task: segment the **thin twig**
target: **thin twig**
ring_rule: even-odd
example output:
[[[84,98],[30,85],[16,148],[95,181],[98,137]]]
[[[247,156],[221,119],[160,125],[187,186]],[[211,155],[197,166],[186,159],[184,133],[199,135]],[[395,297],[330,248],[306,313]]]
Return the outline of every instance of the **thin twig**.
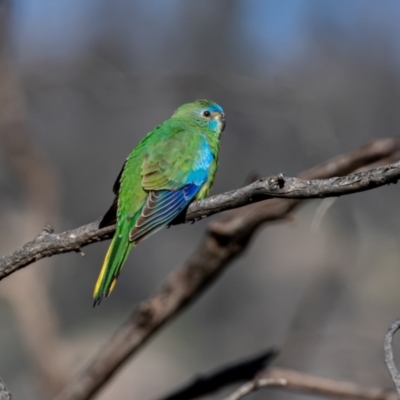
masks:
[[[323,396],[334,396],[342,399],[357,400],[396,400],[396,394],[393,392],[388,392],[380,388],[366,388],[354,383],[333,380],[302,373],[288,369],[274,368],[269,368],[266,372],[262,373],[253,380],[245,384],[224,399],[227,400],[238,400],[255,391],[263,387],[274,387],[299,393]]]
[[[324,166],[320,166],[318,170],[322,175],[314,174],[314,170],[308,171],[308,175],[300,175],[302,179],[285,177],[281,175],[264,178],[242,188],[192,203],[189,207],[184,219],[179,222],[192,222],[225,211],[241,207],[268,199],[277,198],[297,200],[340,196],[368,190],[384,185],[397,182],[400,177],[400,162],[349,175],[343,176],[359,167],[391,155],[400,149],[400,141],[392,139],[385,139],[376,141],[344,157],[340,156]],[[95,242],[110,238],[114,231],[114,226],[98,229],[98,220],[89,224],[76,229],[57,234],[40,235],[17,250],[0,258],[0,280],[28,265],[43,258],[67,252],[78,251],[83,247]],[[349,169],[349,162],[354,167]],[[336,175],[340,177],[331,178]]]
[[[384,342],[384,346],[385,362],[389,371],[389,372],[397,390],[398,396],[400,399],[400,375],[395,364],[392,345],[392,341],[395,334],[400,328],[400,318],[391,324],[385,336]]]
[[[282,378],[273,379],[275,378],[259,378],[261,379],[254,380],[243,385],[229,396],[224,399],[227,400],[238,400],[244,397],[250,393],[258,390],[263,387],[278,387],[282,386],[283,387],[287,385],[287,381]]]
[[[220,275],[233,259],[240,255],[246,248],[252,236],[263,223],[286,218],[290,212],[302,202],[301,200],[274,199],[269,201],[251,205],[234,211],[210,224],[206,235],[199,247],[182,266],[174,270],[155,295],[140,304],[133,314],[94,358],[89,366],[56,399],[61,400],[86,400],[92,397],[116,372],[124,363],[131,356],[147,342],[164,324],[168,322],[201,294]],[[394,140],[376,141],[352,153],[339,156],[302,174],[301,178],[306,180],[321,179],[348,174],[364,166],[390,156],[398,150],[399,142]],[[192,207],[199,207],[199,203],[195,203]],[[189,207],[189,218],[193,215]],[[206,200],[202,204],[209,205]],[[78,247],[83,246],[81,240]]]

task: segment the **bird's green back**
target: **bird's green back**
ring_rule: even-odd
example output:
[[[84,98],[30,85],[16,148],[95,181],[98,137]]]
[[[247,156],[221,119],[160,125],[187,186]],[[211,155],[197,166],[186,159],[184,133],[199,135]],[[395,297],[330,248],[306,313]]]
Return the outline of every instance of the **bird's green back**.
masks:
[[[116,198],[113,204],[100,223],[100,227],[117,222],[116,231],[107,253],[98,279],[94,291],[95,304],[97,304],[112,291],[120,271],[133,245],[170,223],[192,200],[206,197],[213,183],[218,163],[219,139],[225,124],[224,113],[218,105],[207,100],[199,100],[195,102],[183,105],[171,117],[145,136],[128,157],[114,187]]]
[[[206,141],[215,157],[210,170],[210,176],[206,183],[206,187],[198,197],[201,198],[207,195],[215,176],[218,161],[219,139],[205,128],[201,129],[192,122],[182,118],[171,118],[153,130],[139,143],[126,160],[120,181],[117,220],[121,223],[121,217],[129,218],[134,216],[141,208],[150,190],[176,190],[188,183],[188,174],[197,168],[196,162],[200,156],[202,142]]]

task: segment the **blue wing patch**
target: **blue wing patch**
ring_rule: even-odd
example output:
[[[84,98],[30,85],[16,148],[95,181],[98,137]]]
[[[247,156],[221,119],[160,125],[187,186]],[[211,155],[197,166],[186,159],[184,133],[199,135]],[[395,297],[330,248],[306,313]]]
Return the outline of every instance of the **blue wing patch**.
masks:
[[[164,227],[174,220],[188,205],[201,188],[201,185],[193,184],[189,184],[178,190],[174,191],[167,190],[151,191],[143,208],[139,217],[129,235],[129,240],[136,243]]]

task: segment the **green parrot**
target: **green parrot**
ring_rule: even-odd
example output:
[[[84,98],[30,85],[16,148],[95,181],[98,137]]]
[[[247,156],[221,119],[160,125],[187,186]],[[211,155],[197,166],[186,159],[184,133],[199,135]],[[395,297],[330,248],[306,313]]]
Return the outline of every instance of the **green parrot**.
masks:
[[[145,136],[127,158],[113,188],[115,195],[114,202],[99,224],[100,228],[116,223],[116,231],[107,252],[94,289],[94,306],[98,304],[111,293],[131,249],[142,240],[171,223],[193,200],[206,198],[214,180],[218,164],[220,136],[225,126],[225,116],[222,108],[217,104],[208,100],[198,100],[192,103],[184,104],[175,111],[173,115]]]

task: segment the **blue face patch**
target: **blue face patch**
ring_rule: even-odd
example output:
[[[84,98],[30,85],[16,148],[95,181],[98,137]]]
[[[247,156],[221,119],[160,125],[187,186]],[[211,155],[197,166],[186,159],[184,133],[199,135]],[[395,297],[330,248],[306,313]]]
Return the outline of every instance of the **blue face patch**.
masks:
[[[213,104],[212,106],[208,107],[208,110],[211,112],[217,112],[221,114],[224,112],[222,108],[217,104]]]
[[[224,113],[223,109],[219,105],[214,103],[214,104],[207,107],[208,108],[199,109],[198,113],[201,115],[202,114],[206,111],[208,111],[211,113],[217,113],[222,114]]]
[[[209,120],[208,125],[209,125],[209,129],[216,132],[219,131],[220,127],[220,122],[218,120],[212,119],[213,120]]]
[[[198,114],[204,116],[204,113],[208,111],[211,115],[217,113],[221,115],[225,112],[223,110],[219,105],[215,103],[205,108],[198,110]],[[209,130],[210,129],[215,132],[220,132],[223,127],[220,120],[213,118],[207,120]]]

